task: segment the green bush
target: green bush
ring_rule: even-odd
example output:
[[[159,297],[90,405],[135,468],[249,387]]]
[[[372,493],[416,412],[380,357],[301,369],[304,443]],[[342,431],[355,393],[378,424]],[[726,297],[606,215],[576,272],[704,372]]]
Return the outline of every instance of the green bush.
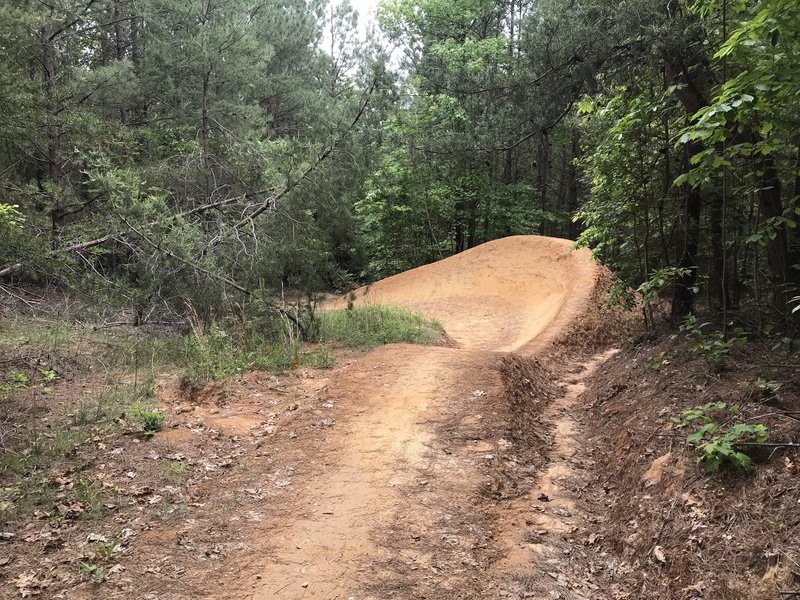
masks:
[[[724,370],[733,348],[746,344],[747,340],[745,331],[741,328],[735,328],[728,332],[727,336],[720,331],[705,333],[704,328],[708,327],[709,323],[701,323],[695,315],[689,315],[679,329],[679,333],[684,334],[690,345],[690,350],[704,359],[710,370],[717,373]],[[677,335],[672,339],[677,339]]]
[[[340,341],[351,347],[362,346],[369,347],[391,343],[433,344],[442,334],[442,329],[439,323],[401,308],[391,306],[369,305],[339,310],[325,311],[318,314],[319,324],[319,336],[322,341]]]
[[[148,405],[141,403],[131,405],[131,414],[141,425],[141,431],[146,436],[152,436],[162,429],[165,418],[161,411]]]
[[[685,410],[681,418],[674,420],[679,428],[699,427],[687,437],[687,442],[695,447],[699,456],[696,462],[704,464],[709,471],[716,472],[725,464],[748,471],[752,466],[752,459],[736,446],[745,443],[764,443],[768,436],[767,426],[759,423],[746,423],[739,415],[739,407],[722,402],[714,402]]]

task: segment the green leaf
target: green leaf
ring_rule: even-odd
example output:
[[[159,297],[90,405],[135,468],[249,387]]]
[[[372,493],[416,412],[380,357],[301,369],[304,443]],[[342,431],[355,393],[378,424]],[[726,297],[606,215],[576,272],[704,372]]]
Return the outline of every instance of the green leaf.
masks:
[[[676,178],[673,183],[674,186],[679,186],[684,184],[688,181],[689,177],[689,173],[683,173]]]

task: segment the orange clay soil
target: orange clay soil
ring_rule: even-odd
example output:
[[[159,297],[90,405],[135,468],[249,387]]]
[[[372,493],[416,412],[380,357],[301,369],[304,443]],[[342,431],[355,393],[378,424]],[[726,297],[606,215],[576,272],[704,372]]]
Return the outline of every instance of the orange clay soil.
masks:
[[[557,479],[565,475],[571,446],[567,422],[554,426],[560,405],[549,402],[564,392],[557,378],[572,367],[569,383],[577,384],[599,361],[558,366],[558,376],[544,369],[549,345],[586,311],[600,272],[586,250],[574,251],[570,241],[540,237],[512,237],[481,245],[451,258],[398,275],[356,291],[354,303],[386,303],[405,307],[438,320],[456,347],[387,345],[366,353],[348,353],[332,372],[317,376],[311,392],[299,383],[287,425],[279,421],[269,436],[237,453],[236,463],[196,495],[204,506],[175,531],[168,526],[154,528],[142,534],[138,552],[153,565],[182,564],[167,577],[167,566],[127,572],[127,583],[93,590],[86,583],[75,597],[304,599],[381,600],[391,598],[463,599],[511,597],[572,598],[557,578],[558,564],[536,569],[535,561],[560,560],[557,545],[534,551],[531,537],[567,527],[556,517],[545,517],[536,496],[541,489],[557,497]],[[271,393],[255,393],[251,386],[240,399],[219,410],[214,426],[226,435],[247,436],[248,414],[258,416]],[[509,399],[510,388],[525,389],[533,414],[522,428]],[[502,367],[512,351],[527,361],[509,378]],[[548,457],[565,463],[539,483]],[[595,598],[590,589],[577,582],[578,598]],[[347,305],[348,296],[331,303],[334,308]],[[228,427],[224,415],[237,410]],[[272,400],[277,412],[285,399]]]
[[[270,535],[271,552],[239,592],[251,598],[335,598],[434,597],[438,594],[490,593],[485,582],[468,582],[465,573],[480,563],[482,553],[495,554],[500,551],[477,548],[475,529],[490,529],[474,506],[485,473],[483,467],[507,440],[472,440],[455,452],[436,443],[436,424],[448,420],[449,405],[469,403],[474,413],[462,419],[480,422],[483,412],[502,402],[503,390],[495,372],[496,353],[533,351],[554,337],[584,309],[598,272],[586,250],[573,252],[570,241],[540,237],[512,237],[488,243],[445,260],[394,276],[356,291],[354,303],[394,304],[437,319],[458,348],[388,346],[376,350],[351,366],[329,387],[329,398],[343,408],[339,417],[341,441],[329,467],[314,474],[296,499],[303,511]],[[349,299],[343,296],[332,307],[341,308]],[[441,559],[443,539],[450,548]]]
[[[460,348],[488,350],[499,352],[523,352],[550,340],[584,311],[598,275],[598,268],[591,261],[588,250],[572,251],[573,243],[567,240],[533,236],[516,236],[490,242],[447,259],[396,275],[356,290],[354,304],[394,304],[436,319]],[[342,297],[333,307],[342,309],[351,295]]]

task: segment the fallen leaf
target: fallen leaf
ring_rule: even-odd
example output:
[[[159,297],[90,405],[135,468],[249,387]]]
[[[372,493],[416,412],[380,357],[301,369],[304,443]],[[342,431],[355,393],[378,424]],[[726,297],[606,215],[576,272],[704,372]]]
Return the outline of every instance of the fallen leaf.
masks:
[[[41,588],[46,587],[43,583],[37,580],[37,574],[33,571],[29,571],[20,574],[17,578],[13,580],[13,583],[19,591],[21,596],[24,598],[40,594]]]
[[[658,561],[662,563],[666,563],[666,557],[664,551],[664,549],[660,546],[656,545],[653,550],[653,553],[655,557]]]
[[[73,519],[78,517],[84,512],[84,508],[82,504],[77,502],[67,506],[62,504],[56,505],[56,510],[66,519]]]

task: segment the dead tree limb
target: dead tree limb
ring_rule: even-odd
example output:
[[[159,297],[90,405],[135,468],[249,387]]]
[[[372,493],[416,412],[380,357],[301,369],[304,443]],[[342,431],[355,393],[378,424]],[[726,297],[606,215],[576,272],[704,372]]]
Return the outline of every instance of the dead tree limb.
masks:
[[[126,226],[156,251],[164,254],[186,265],[196,271],[205,275],[210,278],[219,280],[229,285],[235,289],[247,295],[251,293],[249,290],[243,287],[232,280],[224,276],[209,270],[202,266],[192,261],[179,256],[168,249],[161,246],[150,239],[143,233],[122,218]]]

